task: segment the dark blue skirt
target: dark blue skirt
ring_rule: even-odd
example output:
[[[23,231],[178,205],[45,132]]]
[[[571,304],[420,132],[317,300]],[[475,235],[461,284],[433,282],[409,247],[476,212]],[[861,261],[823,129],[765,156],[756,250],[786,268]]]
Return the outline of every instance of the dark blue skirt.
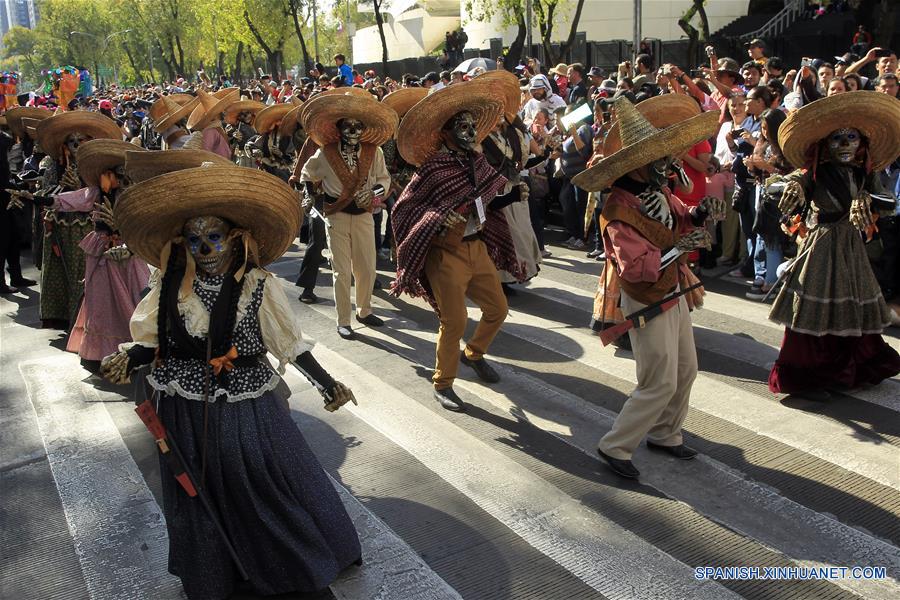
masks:
[[[332,484],[291,417],[289,410],[270,392],[258,398],[231,403],[220,401],[209,405],[205,479],[206,493],[250,578],[249,588],[258,595],[319,591],[327,587],[341,571],[359,559],[362,553],[356,530]],[[199,498],[190,498],[174,478],[165,461],[161,460],[161,472],[169,541],[169,571],[180,578],[190,600],[228,598],[242,579]],[[177,443],[197,480],[201,478],[204,402],[163,395],[158,412],[171,438]]]

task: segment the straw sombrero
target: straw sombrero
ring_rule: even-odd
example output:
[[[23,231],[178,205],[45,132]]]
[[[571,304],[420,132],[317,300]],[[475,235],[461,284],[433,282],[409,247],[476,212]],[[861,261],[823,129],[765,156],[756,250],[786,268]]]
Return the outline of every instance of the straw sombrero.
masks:
[[[238,97],[240,97],[240,89],[237,87],[231,87],[227,88],[221,88],[216,91],[211,93],[211,95],[218,99],[223,99],[230,96],[236,91],[238,92]]]
[[[224,112],[224,122],[233,125],[235,124],[239,114],[243,112],[251,112],[254,116],[267,107],[265,104],[261,102],[250,100],[240,100],[227,107]]]
[[[173,94],[168,94],[166,97],[176,102],[181,105],[183,105],[196,99],[196,96],[188,93],[175,93]]]
[[[521,108],[521,102],[522,96],[518,78],[513,74],[508,71],[501,69],[485,72],[474,79],[475,82],[484,83],[488,83],[497,86],[499,95],[504,98],[505,104],[505,116],[510,122],[514,120]]]
[[[636,105],[637,110],[657,129],[665,129],[680,122],[685,121],[700,114],[701,110],[698,104],[692,97],[685,94],[667,94],[659,96],[655,96],[642,101]],[[603,144],[604,155],[608,156],[622,148],[619,120],[615,120]]]
[[[819,99],[804,106],[789,116],[779,128],[779,139],[785,158],[796,168],[807,166],[811,148],[835,130],[842,128],[856,128],[868,141],[869,159],[873,172],[884,168],[900,155],[900,100],[875,91],[854,91]]]
[[[200,131],[220,116],[228,106],[240,100],[240,89],[236,87],[223,89],[218,92],[222,97],[207,93],[202,90],[198,90],[198,95],[199,103],[191,113],[188,119],[187,124],[188,129],[194,131]]]
[[[666,156],[679,156],[696,144],[714,135],[718,127],[719,114],[715,111],[705,112],[663,129],[655,128],[628,99],[623,97],[616,100],[615,105],[617,120],[620,126],[622,145],[621,149],[607,156],[590,168],[576,175],[572,180],[573,184],[584,190],[595,192],[603,190],[623,175]]]
[[[384,97],[382,102],[396,112],[401,120],[412,107],[428,95],[428,88],[414,87],[412,88],[402,88],[390,93]]]
[[[285,116],[297,107],[290,103],[283,103],[281,104],[275,104],[265,107],[256,114],[253,124],[254,129],[261,134],[271,131],[278,122],[283,120]]]
[[[37,128],[38,124],[43,120],[41,119],[35,119],[26,117],[21,119],[21,124],[26,134],[33,140],[37,140]]]
[[[355,92],[346,92],[342,94],[320,94],[306,103],[301,113],[301,124],[308,135],[320,148],[340,140],[337,122],[342,119],[355,119],[360,121],[366,126],[361,136],[361,142],[380,146],[393,137],[399,122],[399,118],[396,112],[378,101],[370,94],[362,90],[369,97],[364,97]]]
[[[181,234],[184,222],[197,216],[212,215],[225,219],[236,227],[248,230],[258,245],[259,266],[263,267],[280,257],[291,245],[299,228],[301,215],[297,192],[280,179],[261,170],[231,166],[205,166],[180,170],[157,176],[127,188],[117,200],[114,212],[122,237],[131,251],[151,265],[160,267],[160,255],[165,245]]]
[[[409,164],[418,166],[425,162],[430,156],[439,151],[443,144],[442,130],[447,121],[460,112],[470,112],[475,118],[478,142],[483,141],[496,126],[503,114],[505,107],[503,99],[497,92],[495,86],[479,84],[476,80],[452,85],[432,93],[413,107],[405,116],[397,133],[397,143],[400,154]]]
[[[182,104],[170,96],[163,96],[154,102],[149,109],[149,114],[154,123],[154,127],[157,131],[162,132],[167,130],[181,120],[189,116],[194,109],[198,106],[200,100],[196,97],[190,97],[190,99]]]
[[[292,109],[283,117],[279,126],[279,134],[283,136],[288,135],[293,135],[300,125],[300,117],[304,104],[302,103],[294,103]]]
[[[26,118],[37,120],[47,119],[53,115],[51,111],[34,107],[26,107],[16,106],[8,109],[5,114],[8,126],[14,136],[20,139],[24,136],[26,132],[22,120]]]
[[[79,145],[77,152],[77,161],[79,174],[85,183],[90,186],[99,186],[101,174],[118,166],[125,164],[127,152],[146,152],[127,141],[108,139],[94,139]]]
[[[199,149],[183,149],[159,151],[137,151],[133,148],[126,152],[125,167],[128,178],[134,183],[140,182],[166,173],[191,168],[199,167],[204,163],[212,163],[217,166],[224,166],[235,165],[231,161],[215,153]]]
[[[55,114],[51,117],[42,121],[38,124],[36,132],[38,141],[42,149],[54,159],[59,159],[61,150],[67,136],[75,132],[83,134],[92,139],[122,139],[122,133],[120,128],[114,120],[98,112],[76,111],[69,111]]]

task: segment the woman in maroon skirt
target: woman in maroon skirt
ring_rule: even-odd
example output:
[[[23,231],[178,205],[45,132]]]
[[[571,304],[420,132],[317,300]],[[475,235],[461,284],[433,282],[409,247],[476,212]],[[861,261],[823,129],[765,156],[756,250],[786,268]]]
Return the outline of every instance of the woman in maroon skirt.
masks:
[[[770,313],[770,319],[787,326],[782,348],[769,377],[769,387],[775,393],[787,393],[815,400],[827,400],[831,392],[876,383],[900,373],[900,355],[881,338],[882,330],[890,324],[890,313],[870,266],[863,240],[872,233],[878,208],[870,194],[883,194],[877,172],[896,158],[900,150],[900,101],[883,94],[859,91],[817,100],[791,115],[779,129],[784,155],[798,170],[788,176],[779,209],[786,215],[798,215],[810,228]]]

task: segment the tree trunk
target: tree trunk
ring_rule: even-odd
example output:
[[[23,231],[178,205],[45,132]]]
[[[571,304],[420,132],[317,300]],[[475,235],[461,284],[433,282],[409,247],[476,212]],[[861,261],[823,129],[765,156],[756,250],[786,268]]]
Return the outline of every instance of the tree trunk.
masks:
[[[568,37],[565,43],[561,45],[560,55],[565,56],[571,49],[574,43],[584,4],[584,0],[578,0],[576,8]]]
[[[380,9],[382,3],[377,0],[373,0],[374,11],[382,46],[382,73],[386,74],[388,69],[387,65],[388,61],[388,49],[386,39],[384,32],[384,21]]]
[[[217,63],[216,68],[217,76],[221,76],[225,75],[224,62],[225,64],[225,54],[224,50],[219,50],[217,58]]]
[[[138,82],[143,83],[144,79],[140,71],[137,66],[133,56],[128,45],[126,44],[122,44],[130,64],[135,74],[135,76]]]
[[[294,25],[296,35],[300,44],[303,62],[303,69],[299,76],[305,76],[313,66],[302,31],[302,26],[299,19],[300,5],[299,0],[291,0],[289,3],[289,9],[291,13]]]
[[[524,12],[517,15],[517,33],[516,37],[510,45],[508,53],[504,62],[505,69],[511,71],[519,62],[522,58],[527,35],[527,28],[525,20]]]
[[[559,62],[560,56],[552,49],[552,38],[554,23],[554,14],[558,4],[558,0],[549,1],[545,0],[539,0],[533,4],[538,13],[538,22],[541,35],[541,44],[544,51],[544,55],[546,66],[552,68]],[[543,5],[546,1],[546,13]]]
[[[239,41],[236,53],[235,60],[235,67],[233,75],[234,80],[236,84],[242,87],[244,83],[242,73],[242,60],[244,45],[243,41]]]

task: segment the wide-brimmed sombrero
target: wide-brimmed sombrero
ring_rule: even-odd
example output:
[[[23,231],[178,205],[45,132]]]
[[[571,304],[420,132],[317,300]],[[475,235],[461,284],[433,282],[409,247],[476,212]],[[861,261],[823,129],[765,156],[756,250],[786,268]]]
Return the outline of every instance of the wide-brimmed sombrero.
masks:
[[[199,98],[189,96],[190,99],[182,103],[170,96],[163,96],[154,102],[149,109],[150,116],[153,121],[154,127],[158,132],[163,132],[190,115],[195,108],[199,105]]]
[[[259,111],[254,118],[253,126],[256,131],[261,134],[269,132],[293,110],[298,107],[290,103],[281,103],[268,106]]]
[[[360,121],[366,126],[359,140],[363,143],[380,146],[393,137],[399,122],[399,118],[396,112],[374,98],[371,94],[362,90],[367,96],[361,95],[357,92],[346,91],[345,93],[321,94],[308,101],[303,107],[300,117],[302,126],[312,140],[321,147],[337,142],[341,137],[336,123],[342,119],[354,119]]]
[[[297,192],[280,179],[261,170],[229,165],[225,166],[204,166],[174,171],[135,184],[123,191],[115,206],[115,217],[120,226],[121,236],[131,251],[151,265],[159,268],[162,250],[171,241],[179,236],[186,221],[199,216],[212,215],[229,221],[233,226],[249,231],[258,246],[258,266],[265,266],[280,257],[289,248],[299,229],[301,215]]]
[[[37,140],[37,128],[38,124],[43,120],[41,119],[26,118],[21,118],[21,124],[26,134],[33,140]]]
[[[254,116],[266,108],[265,104],[261,102],[252,100],[240,100],[227,107],[224,111],[223,121],[234,126],[239,115],[244,112],[249,112]]]
[[[26,107],[16,106],[8,109],[5,114],[8,127],[15,137],[22,139],[26,133],[25,128],[21,119],[28,118],[38,120],[43,120],[49,118],[54,114],[51,111],[34,107]]]
[[[873,172],[884,168],[900,155],[900,100],[875,91],[854,91],[822,98],[804,106],[790,115],[779,128],[779,140],[786,159],[796,168],[803,168],[812,158],[812,147],[838,128],[855,128],[867,139],[869,159]]]
[[[522,95],[518,78],[513,74],[508,71],[500,69],[485,72],[474,79],[475,82],[488,84],[497,86],[498,92],[504,98],[505,106],[505,116],[509,122],[513,121],[521,109],[522,99]]]
[[[206,163],[212,163],[217,166],[226,166],[235,164],[218,154],[200,149],[179,149],[175,150],[155,151],[126,151],[125,164],[126,174],[134,184],[169,172],[198,167]]]
[[[51,117],[40,122],[37,127],[37,139],[42,149],[54,159],[59,159],[64,144],[67,136],[73,133],[80,133],[92,139],[122,139],[122,132],[118,124],[112,119],[98,112],[78,111],[69,111],[55,114]]]
[[[78,173],[86,184],[90,186],[99,186],[102,173],[124,164],[126,160],[126,153],[134,152],[139,153],[147,152],[133,144],[122,140],[104,139],[94,139],[79,145],[77,152]]]
[[[219,118],[228,106],[240,100],[240,89],[236,87],[221,90],[217,92],[221,97],[199,90],[197,94],[200,103],[193,110],[188,118],[187,125],[188,129],[195,131],[200,131],[212,122]]]
[[[175,93],[173,94],[168,94],[166,97],[173,100],[179,104],[183,105],[196,99],[195,95],[187,93]]]
[[[573,184],[584,190],[594,192],[603,190],[623,175],[666,156],[679,156],[701,141],[709,138],[714,135],[718,127],[719,112],[715,111],[705,112],[663,129],[655,127],[638,110],[629,100],[623,97],[616,100],[614,104],[617,120],[619,124],[622,147],[617,151],[605,157],[593,166],[575,176],[572,180]]]
[[[699,105],[692,97],[685,94],[667,94],[659,96],[655,96],[642,101],[636,105],[637,110],[657,129],[664,129],[683,121],[687,120],[700,114],[701,110]],[[604,141],[604,155],[608,156],[621,149],[622,145],[619,123],[617,119],[612,125]]]
[[[439,151],[443,144],[442,131],[446,123],[457,113],[470,112],[475,119],[478,143],[482,142],[497,125],[505,110],[504,97],[498,94],[495,86],[478,84],[476,80],[452,85],[432,93],[409,110],[402,121],[397,134],[397,143],[400,154],[409,164],[418,166],[425,162],[430,156]]]
[[[293,103],[293,107],[283,118],[279,126],[279,134],[283,136],[288,135],[293,135],[296,130],[300,127],[300,117],[304,105],[303,101],[298,103]]]
[[[401,120],[412,107],[428,95],[428,88],[414,87],[412,88],[402,88],[390,93],[383,98],[382,102],[396,112]]]

